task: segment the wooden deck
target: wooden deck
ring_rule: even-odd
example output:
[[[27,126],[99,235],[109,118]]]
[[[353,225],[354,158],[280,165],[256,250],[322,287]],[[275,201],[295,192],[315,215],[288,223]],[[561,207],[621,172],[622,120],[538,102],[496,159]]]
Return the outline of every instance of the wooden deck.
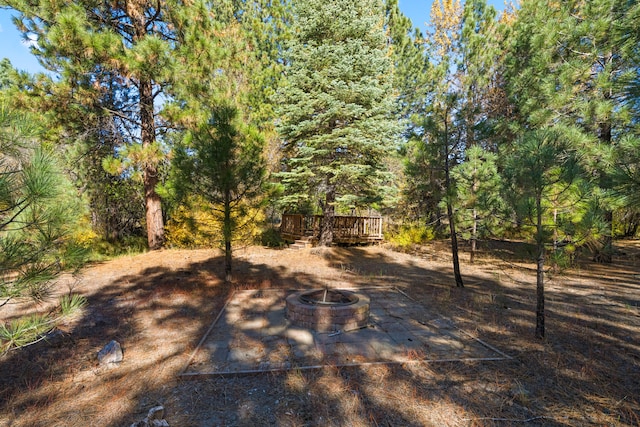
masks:
[[[382,225],[382,217],[334,216],[333,230],[335,243],[359,243],[378,242],[383,240]],[[298,239],[309,238],[318,239],[320,235],[321,226],[323,219],[323,215],[284,214],[280,228],[281,235],[285,240],[294,241]]]

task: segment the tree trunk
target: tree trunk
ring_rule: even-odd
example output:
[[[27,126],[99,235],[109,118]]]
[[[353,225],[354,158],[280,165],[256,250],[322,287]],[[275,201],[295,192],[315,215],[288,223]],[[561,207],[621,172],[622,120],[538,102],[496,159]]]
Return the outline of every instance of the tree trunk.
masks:
[[[447,211],[449,219],[449,225],[451,237],[451,244],[453,264],[455,281],[457,287],[463,288],[464,286],[460,271],[459,260],[458,245],[453,213],[453,210],[450,202],[448,200],[447,205]]]
[[[473,212],[473,222],[472,227],[471,244],[470,255],[469,260],[471,264],[473,264],[475,259],[475,255],[477,248],[477,226],[478,222],[477,217],[477,211],[474,207]]]
[[[443,153],[444,152],[445,189],[447,200],[447,213],[449,224],[450,236],[451,242],[452,258],[456,287],[463,288],[464,286],[460,271],[458,247],[457,237],[451,199],[451,183],[449,157],[448,132],[448,114],[445,112],[445,130],[444,135],[445,141]]]
[[[143,174],[147,232],[149,250],[160,249],[164,242],[164,229],[161,200],[155,189],[159,181],[156,161],[152,160],[143,164]],[[153,83],[150,77],[140,76],[138,83],[141,136],[143,149],[148,149],[156,141],[154,114],[154,106]],[[147,23],[143,10],[134,10],[138,6],[133,5],[127,12],[132,18],[134,43],[141,42],[147,35]]]
[[[536,201],[537,207],[537,231],[536,240],[537,246],[536,279],[537,306],[536,304],[536,322],[535,337],[542,339],[545,335],[545,310],[544,281],[544,273],[545,251],[543,234],[541,196],[539,194]]]
[[[225,282],[231,282],[232,278],[232,229],[233,227],[231,215],[231,193],[227,190],[225,193],[224,209],[223,232],[225,251]]]
[[[153,250],[160,249],[164,242],[164,229],[161,200],[155,189],[159,181],[158,176],[157,165],[152,161],[147,161],[144,165],[144,187],[148,243],[149,249]],[[144,149],[150,146],[155,142],[155,128],[153,106],[153,88],[151,80],[142,80],[139,82],[140,100],[140,112],[142,144]]]
[[[609,233],[604,236],[603,243],[601,248],[596,249],[594,256],[594,261],[600,263],[612,263],[613,245],[613,211],[607,210],[604,214],[604,219],[609,229]]]
[[[330,177],[327,177],[326,182],[327,191],[325,196],[325,200],[322,207],[323,213],[322,223],[319,241],[319,246],[331,246],[333,242],[333,227],[335,212],[335,190],[333,186],[330,182]]]

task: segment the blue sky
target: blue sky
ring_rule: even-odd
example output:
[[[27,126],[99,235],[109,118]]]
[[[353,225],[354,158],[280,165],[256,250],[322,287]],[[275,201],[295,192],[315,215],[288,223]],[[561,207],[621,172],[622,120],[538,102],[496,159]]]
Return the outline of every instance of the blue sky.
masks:
[[[11,20],[12,11],[4,9],[0,9],[0,58],[8,57],[15,68],[32,72],[43,71],[36,58],[30,54],[28,46],[23,40],[22,35],[16,30],[14,25]],[[424,31],[426,21],[428,21],[432,2],[431,0],[399,0],[399,4],[401,9],[412,21],[414,25],[419,27]],[[504,8],[504,0],[489,0],[488,3],[500,10]]]
[[[11,20],[12,11],[0,9],[0,59],[7,57],[10,59],[14,67],[21,70],[26,70],[32,72],[40,71],[44,70],[40,66],[36,58],[31,54],[27,45],[23,41],[22,35],[17,30]]]

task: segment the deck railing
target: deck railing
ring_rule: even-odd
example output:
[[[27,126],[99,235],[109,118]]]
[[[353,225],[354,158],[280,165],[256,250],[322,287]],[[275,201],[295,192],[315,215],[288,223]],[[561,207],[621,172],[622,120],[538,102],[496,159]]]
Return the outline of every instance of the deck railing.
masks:
[[[360,242],[375,241],[383,240],[382,227],[382,217],[334,216],[333,223],[334,241],[339,243],[344,242],[356,243]],[[283,214],[280,230],[282,236],[286,239],[294,240],[306,237],[310,237],[319,238],[323,220],[323,216],[319,215]]]

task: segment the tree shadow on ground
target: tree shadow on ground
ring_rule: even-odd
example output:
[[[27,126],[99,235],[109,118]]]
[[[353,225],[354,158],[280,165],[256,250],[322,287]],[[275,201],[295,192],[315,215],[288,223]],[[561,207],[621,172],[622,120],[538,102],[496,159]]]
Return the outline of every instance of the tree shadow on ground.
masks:
[[[303,255],[281,250],[241,254],[235,261],[236,277],[233,285],[223,284],[223,258],[218,256],[168,267],[151,265],[132,274],[117,275],[88,295],[89,305],[82,318],[56,339],[10,354],[0,361],[0,418],[7,426],[82,425],[126,426],[143,417],[151,406],[164,404],[170,425],[193,426],[236,425],[408,425],[516,425],[526,421],[528,425],[639,425],[640,413],[637,398],[640,394],[640,334],[637,298],[640,283],[637,264],[596,266],[566,275],[551,276],[547,293],[547,340],[534,340],[535,278],[516,270],[502,270],[490,262],[473,267],[462,265],[467,288],[456,290],[448,264],[371,248],[354,247],[325,250]],[[212,378],[193,381],[176,380],[191,353],[234,289],[315,289],[329,285],[394,286],[426,305],[432,305],[462,328],[513,356],[512,360],[493,362],[410,363],[403,365],[378,365]],[[120,340],[125,350],[125,361],[115,369],[98,367],[94,354],[110,339]]]

